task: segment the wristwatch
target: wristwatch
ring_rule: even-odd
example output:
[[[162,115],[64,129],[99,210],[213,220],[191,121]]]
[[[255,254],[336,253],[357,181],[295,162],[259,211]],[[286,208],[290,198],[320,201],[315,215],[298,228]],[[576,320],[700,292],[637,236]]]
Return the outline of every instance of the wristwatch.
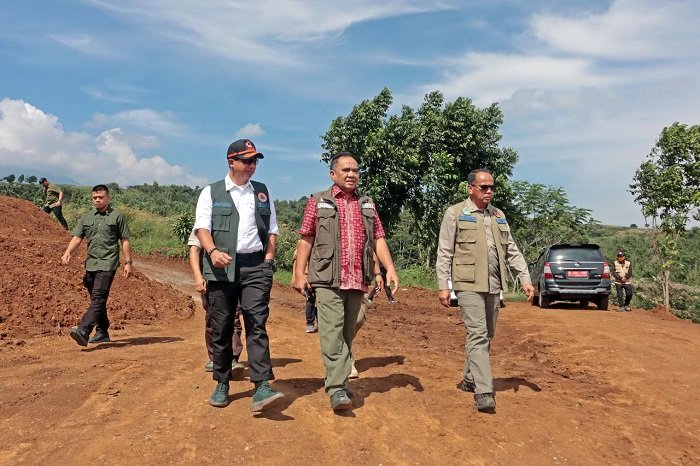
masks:
[[[273,271],[276,271],[276,264],[274,259],[266,259],[265,258],[264,263],[268,264],[272,267]]]

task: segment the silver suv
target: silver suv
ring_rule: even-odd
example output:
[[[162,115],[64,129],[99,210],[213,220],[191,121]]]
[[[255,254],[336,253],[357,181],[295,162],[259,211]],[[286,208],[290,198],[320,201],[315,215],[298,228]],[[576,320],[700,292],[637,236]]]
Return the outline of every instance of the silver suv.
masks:
[[[592,244],[558,244],[544,248],[540,254],[536,262],[528,264],[536,294],[531,304],[545,308],[555,301],[568,301],[579,302],[582,307],[588,306],[589,302],[594,302],[599,310],[607,310],[611,288],[610,273],[610,266],[603,256],[598,245]]]

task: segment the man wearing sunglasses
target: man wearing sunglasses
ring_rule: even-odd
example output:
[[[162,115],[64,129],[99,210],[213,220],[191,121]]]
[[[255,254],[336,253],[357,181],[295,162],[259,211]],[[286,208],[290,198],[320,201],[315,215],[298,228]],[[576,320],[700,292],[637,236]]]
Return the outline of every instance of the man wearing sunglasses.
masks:
[[[228,398],[233,356],[232,340],[236,308],[240,305],[244,321],[250,380],[256,385],[250,411],[259,411],[284,395],[271,389],[268,381],[274,379],[271,363],[266,323],[269,315],[269,301],[275,267],[274,260],[278,230],[275,208],[265,184],[251,180],[258,161],[264,157],[249,139],[240,139],[230,145],[227,152],[228,172],[226,178],[203,188],[197,204],[194,229],[206,255],[203,261],[203,276],[207,280],[209,307],[206,324],[212,329],[212,345],[213,377],[218,383],[208,403],[216,407],[225,407],[230,403]]]
[[[490,365],[490,344],[494,336],[500,301],[500,291],[507,291],[507,265],[515,270],[529,301],[533,299],[534,293],[525,259],[512,238],[508,224],[502,211],[490,205],[496,189],[491,171],[485,169],[478,169],[470,172],[467,177],[469,198],[448,208],[445,213],[440,230],[436,266],[440,304],[449,307],[450,293],[448,281],[451,277],[467,331],[466,346],[467,360],[465,364],[461,389],[474,394],[476,408],[481,412],[493,412],[495,408],[492,371]]]

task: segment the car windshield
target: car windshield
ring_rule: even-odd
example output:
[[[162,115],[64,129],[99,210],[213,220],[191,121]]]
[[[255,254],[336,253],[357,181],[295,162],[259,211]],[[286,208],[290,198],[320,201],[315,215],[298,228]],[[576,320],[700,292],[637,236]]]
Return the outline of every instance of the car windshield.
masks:
[[[550,261],[554,262],[569,261],[589,261],[598,262],[602,260],[600,252],[598,249],[590,248],[563,248],[559,249],[552,249],[550,253]]]

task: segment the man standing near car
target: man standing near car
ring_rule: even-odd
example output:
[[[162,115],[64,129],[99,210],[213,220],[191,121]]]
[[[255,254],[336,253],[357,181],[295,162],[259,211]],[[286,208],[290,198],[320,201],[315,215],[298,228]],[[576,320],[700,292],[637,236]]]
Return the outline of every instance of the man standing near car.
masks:
[[[631,285],[632,269],[630,261],[626,260],[625,252],[621,250],[617,254],[617,259],[614,264],[614,270],[613,274],[618,302],[618,312],[627,312],[631,311],[630,305],[633,294],[632,283]]]
[[[448,281],[451,277],[463,316],[463,320],[467,330],[466,347],[467,359],[461,386],[462,390],[473,393],[478,411],[489,412],[495,409],[492,371],[490,365],[490,345],[494,336],[500,301],[500,292],[507,289],[507,265],[511,266],[515,271],[529,302],[534,297],[534,291],[525,260],[514,241],[507,222],[502,211],[490,205],[496,188],[491,172],[486,169],[478,169],[470,172],[467,177],[469,198],[448,208],[444,215],[440,230],[436,266],[440,304],[449,308],[450,292]]]
[[[227,407],[233,357],[232,339],[235,315],[239,302],[243,312],[250,379],[255,385],[250,411],[259,411],[284,395],[271,389],[268,381],[274,379],[271,362],[266,322],[269,316],[269,301],[275,267],[274,258],[278,231],[275,209],[266,185],[252,180],[258,161],[264,157],[249,139],[240,139],[230,145],[227,152],[229,172],[225,178],[204,188],[197,203],[194,229],[206,256],[203,262],[203,275],[207,282],[209,309],[207,314],[208,324],[212,329],[213,377],[218,383],[208,403],[216,407]]]

